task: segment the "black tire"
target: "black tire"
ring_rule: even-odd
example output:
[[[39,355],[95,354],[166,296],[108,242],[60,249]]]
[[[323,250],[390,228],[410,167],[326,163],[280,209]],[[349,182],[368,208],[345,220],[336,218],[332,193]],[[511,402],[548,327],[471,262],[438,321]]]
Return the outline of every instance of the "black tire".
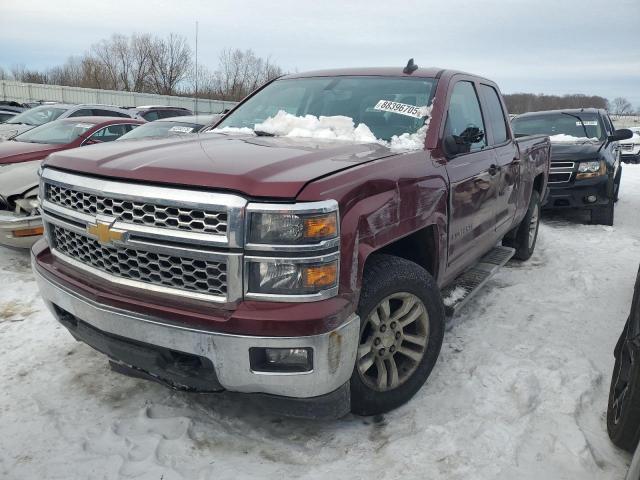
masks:
[[[393,295],[405,295],[414,296],[421,301],[427,316],[428,330],[420,361],[416,361],[411,373],[397,386],[386,390],[374,389],[363,378],[365,374],[359,372],[359,354],[350,382],[352,413],[360,415],[375,415],[385,413],[407,402],[425,383],[437,360],[442,346],[445,324],[445,317],[443,303],[436,282],[426,270],[415,263],[402,258],[383,254],[376,254],[367,261],[364,273],[362,290],[357,311],[361,318],[360,339],[363,339],[369,324],[368,319],[384,300]]]
[[[610,439],[616,446],[630,452],[634,451],[640,440],[640,351],[634,343],[627,341],[628,325],[624,330],[616,348],[616,357],[609,394],[607,413],[607,428]]]
[[[503,239],[502,245],[516,249],[514,256],[515,259],[525,261],[531,257],[535,249],[538,233],[541,210],[539,193],[534,190],[531,196],[527,212],[518,227]],[[532,226],[536,226],[533,235],[530,235]]]
[[[619,199],[620,186],[621,182],[622,169],[622,165],[620,165],[614,181],[614,203],[617,203]]]
[[[608,203],[606,206],[598,207],[594,207],[591,211],[591,223],[594,224],[613,226],[614,222],[614,216],[615,202],[613,198],[610,198]]]

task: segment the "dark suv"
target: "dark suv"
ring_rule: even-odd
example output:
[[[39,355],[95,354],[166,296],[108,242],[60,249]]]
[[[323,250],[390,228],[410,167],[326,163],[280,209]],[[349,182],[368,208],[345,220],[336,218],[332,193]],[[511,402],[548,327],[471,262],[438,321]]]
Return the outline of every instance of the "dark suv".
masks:
[[[143,119],[150,122],[155,120],[181,116],[188,116],[193,115],[193,112],[186,108],[169,106],[141,106],[129,109],[133,117]]]
[[[614,205],[617,200],[622,172],[618,142],[632,136],[632,132],[626,129],[616,130],[606,111],[601,109],[586,108],[535,112],[518,115],[511,121],[516,136],[539,134],[549,135],[552,145],[551,169],[549,176],[549,196],[545,208],[549,209],[564,208],[590,209],[592,223],[609,225],[613,225],[614,215]]]

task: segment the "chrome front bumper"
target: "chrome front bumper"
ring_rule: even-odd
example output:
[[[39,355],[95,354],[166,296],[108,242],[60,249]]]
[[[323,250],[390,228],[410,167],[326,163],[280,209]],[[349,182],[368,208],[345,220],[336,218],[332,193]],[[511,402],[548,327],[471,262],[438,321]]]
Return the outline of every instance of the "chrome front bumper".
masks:
[[[35,267],[34,272],[41,293],[48,307],[56,317],[55,305],[102,332],[161,347],[207,358],[214,366],[220,385],[230,391],[249,393],[260,393],[297,398],[308,398],[321,396],[335,391],[348,381],[354,368],[359,336],[359,316],[352,314],[345,323],[333,331],[318,335],[298,337],[263,337],[229,334],[190,328],[96,303],[41,275]],[[250,368],[249,351],[250,347],[296,348],[313,348],[313,370],[302,373],[291,373],[255,372]]]
[[[13,231],[38,227],[42,226],[42,218],[38,216],[29,217],[17,216],[11,212],[0,212],[0,245],[16,248],[30,248],[43,235],[38,235],[22,237],[18,237],[14,236]]]

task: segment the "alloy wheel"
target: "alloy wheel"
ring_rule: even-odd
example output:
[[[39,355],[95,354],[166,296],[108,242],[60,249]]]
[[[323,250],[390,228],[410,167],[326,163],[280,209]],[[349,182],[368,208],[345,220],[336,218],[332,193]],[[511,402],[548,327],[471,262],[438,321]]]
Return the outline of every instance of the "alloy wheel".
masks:
[[[425,305],[416,295],[405,292],[398,292],[384,298],[371,312],[362,324],[360,340],[357,357],[357,369],[361,379],[368,387],[378,391],[387,391],[392,390],[403,384],[413,374],[424,357],[429,339],[429,318]]]

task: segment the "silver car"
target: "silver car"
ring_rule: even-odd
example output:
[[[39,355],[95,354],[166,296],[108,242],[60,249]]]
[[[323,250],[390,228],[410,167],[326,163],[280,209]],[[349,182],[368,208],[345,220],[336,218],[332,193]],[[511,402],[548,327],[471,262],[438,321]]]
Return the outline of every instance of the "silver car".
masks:
[[[199,115],[175,117],[157,120],[145,124],[138,127],[119,138],[118,141],[147,138],[163,138],[197,133],[217,123],[223,116],[222,114],[207,114],[203,115]]]
[[[115,117],[134,118],[134,113],[130,113],[126,110],[115,106],[95,104],[81,104],[77,105],[57,103],[53,104],[42,105],[28,110],[13,117],[4,123],[0,124],[0,141],[7,139],[36,127],[55,120],[71,117],[102,116]]]

